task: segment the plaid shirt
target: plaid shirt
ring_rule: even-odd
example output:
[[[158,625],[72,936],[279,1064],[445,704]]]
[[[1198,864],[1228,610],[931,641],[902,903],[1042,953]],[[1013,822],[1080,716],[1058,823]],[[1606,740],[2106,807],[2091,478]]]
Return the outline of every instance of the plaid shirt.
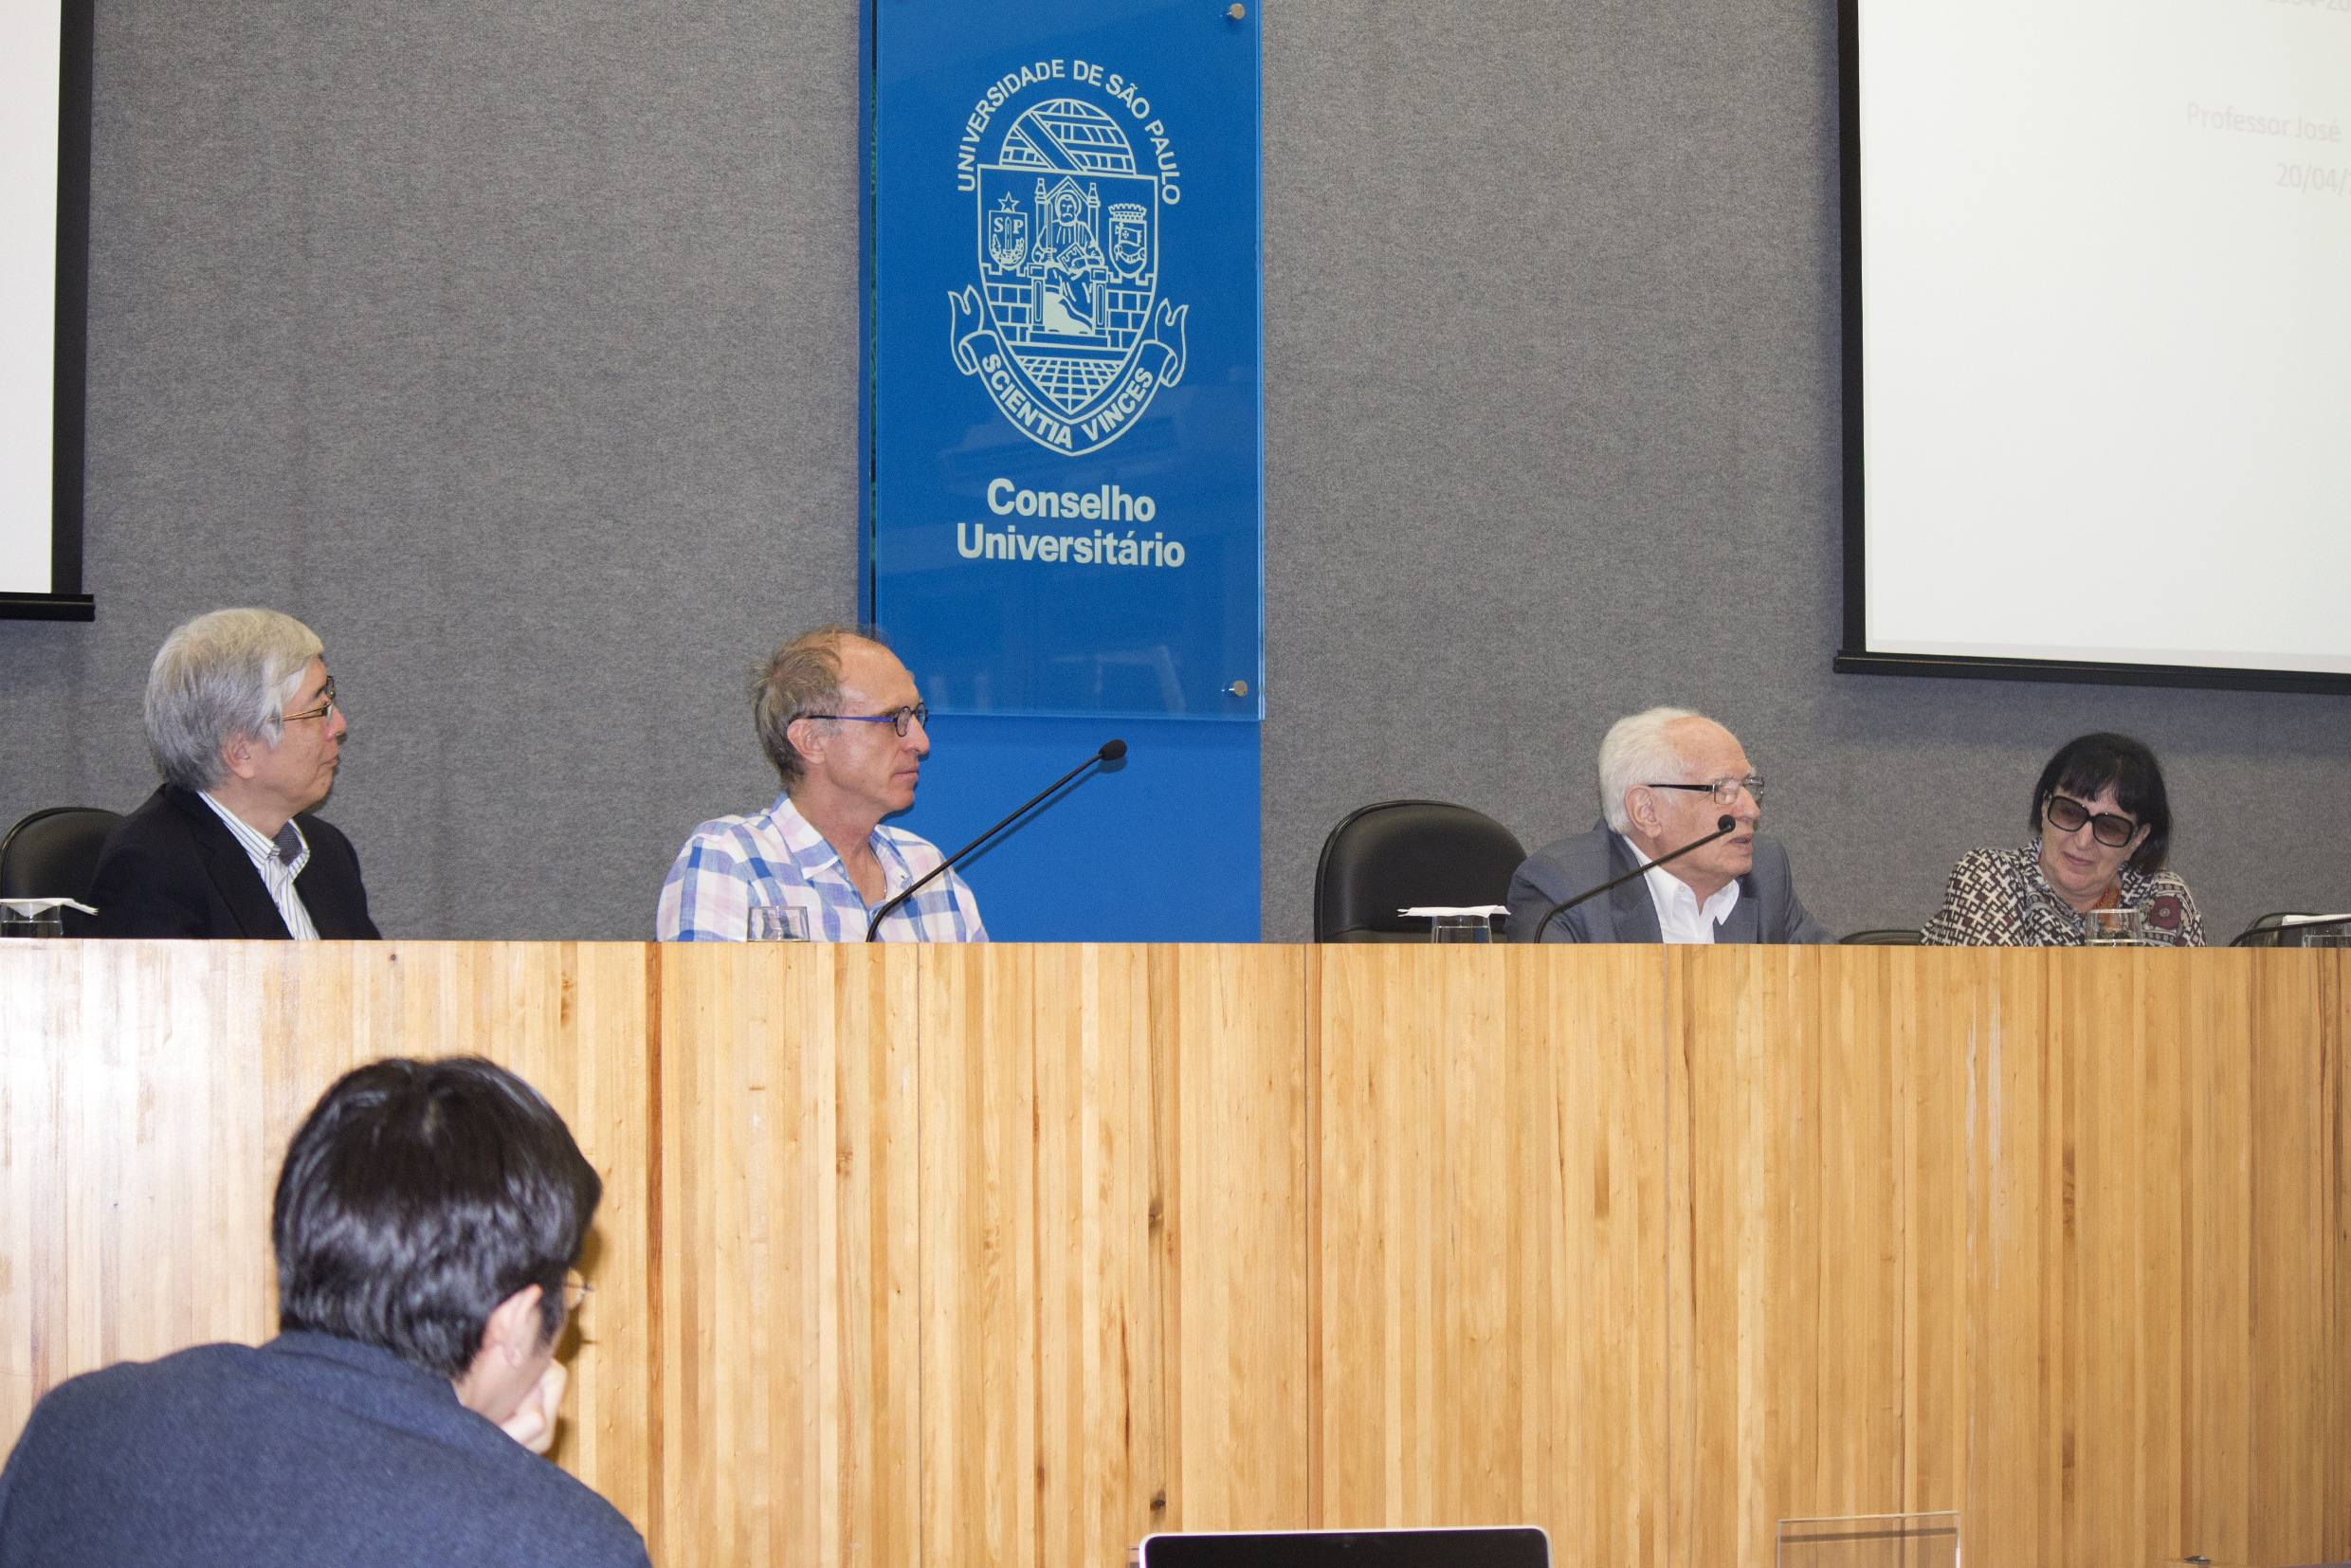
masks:
[[[825,838],[800,815],[787,794],[779,794],[761,814],[719,818],[700,825],[678,854],[660,894],[656,934],[659,940],[744,940],[753,904],[778,904],[809,910],[812,936],[819,941],[863,942],[872,911],[847,876],[841,859]],[[892,914],[878,934],[884,941],[987,941],[972,890],[951,870]],[[944,856],[927,841],[902,830],[878,825],[869,842],[884,872],[885,901],[939,865]]]

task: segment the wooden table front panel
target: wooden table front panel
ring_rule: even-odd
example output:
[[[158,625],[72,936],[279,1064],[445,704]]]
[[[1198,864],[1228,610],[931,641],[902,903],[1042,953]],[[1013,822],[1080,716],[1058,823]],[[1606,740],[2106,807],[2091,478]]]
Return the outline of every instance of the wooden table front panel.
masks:
[[[2351,1544],[2345,1500],[2344,1180],[2339,963],[2332,954],[2196,953],[1678,950],[1671,956],[1679,1213],[1673,1334],[1676,1561],[1768,1563],[1777,1519],[1797,1516],[1959,1508],[1968,1556],[2005,1563],[2296,1562],[2339,1559]]]
[[[1668,1229],[1664,951],[1640,947],[1457,949],[1364,945],[1318,948],[1315,1024],[1320,1522],[1333,1528],[1543,1522],[1560,1562],[1657,1565],[1665,1561]]]
[[[103,1362],[271,1332],[269,1189],[292,1126],[335,1074],[372,1056],[481,1051],[545,1089],[606,1179],[559,1459],[615,1501],[668,1564],[1106,1563],[1149,1528],[1540,1522],[1562,1564],[1768,1564],[1779,1517],[1959,1507],[1971,1559],[2007,1563],[2290,1562],[2351,1556],[2351,1292],[2339,955],[1361,947],[838,947],[15,942],[0,944],[0,1430],[11,1435],[44,1388]]]
[[[921,982],[923,1518],[925,1561],[1117,1563],[1152,1530],[1294,1527],[1306,1522],[1306,1232],[1301,951],[1293,948],[1089,946],[929,950]]]
[[[1113,1562],[1152,1529],[1300,1525],[1307,1516],[1303,953],[1273,947],[710,947],[662,948],[663,1345],[657,1552],[670,1564]]]

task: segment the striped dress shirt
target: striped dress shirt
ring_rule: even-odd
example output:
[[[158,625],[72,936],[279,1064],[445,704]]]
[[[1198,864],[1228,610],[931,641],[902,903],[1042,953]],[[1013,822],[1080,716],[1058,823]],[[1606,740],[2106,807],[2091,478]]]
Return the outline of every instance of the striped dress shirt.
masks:
[[[302,940],[319,940],[316,927],[295,886],[296,880],[309,861],[310,848],[295,821],[289,817],[274,839],[263,834],[205,792],[199,796],[218,815],[247,853],[293,939]]]

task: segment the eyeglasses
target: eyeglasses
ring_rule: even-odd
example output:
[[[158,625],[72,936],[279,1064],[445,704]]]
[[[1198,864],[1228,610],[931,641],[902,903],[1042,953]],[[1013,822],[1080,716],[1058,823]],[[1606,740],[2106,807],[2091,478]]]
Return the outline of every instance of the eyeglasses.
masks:
[[[2092,813],[2079,802],[2064,795],[2051,793],[2043,810],[2049,826],[2063,833],[2076,832],[2086,824],[2089,825],[2095,841],[2110,848],[2123,848],[2130,843],[2140,825],[2128,817],[2111,813]]]
[[[1716,804],[1730,805],[1736,802],[1741,788],[1759,805],[1765,783],[1759,775],[1751,775],[1741,778],[1723,778],[1705,783],[1653,783],[1644,786],[1654,789],[1668,789],[1709,793]]]
[[[567,1315],[577,1311],[593,1288],[575,1270],[567,1273],[561,1286],[564,1308]]]
[[[336,687],[334,680],[331,676],[327,679],[323,691],[323,702],[320,706],[301,713],[283,716],[282,722],[292,722],[322,718],[336,709]]]
[[[889,713],[868,716],[827,714],[808,714],[800,716],[807,719],[862,722],[887,722],[893,724],[897,735],[902,738],[907,735],[910,722],[922,725],[927,731],[928,710],[924,703],[911,706],[902,706]]]

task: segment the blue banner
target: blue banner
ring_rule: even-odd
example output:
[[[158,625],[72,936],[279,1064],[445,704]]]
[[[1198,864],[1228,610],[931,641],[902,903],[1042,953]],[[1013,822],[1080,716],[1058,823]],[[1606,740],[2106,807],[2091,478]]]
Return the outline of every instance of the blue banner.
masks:
[[[1033,1],[945,6],[877,0],[872,114],[869,558],[873,612],[939,713],[1115,714],[1253,721],[1262,716],[1262,389],[1259,50],[1255,7]]]

